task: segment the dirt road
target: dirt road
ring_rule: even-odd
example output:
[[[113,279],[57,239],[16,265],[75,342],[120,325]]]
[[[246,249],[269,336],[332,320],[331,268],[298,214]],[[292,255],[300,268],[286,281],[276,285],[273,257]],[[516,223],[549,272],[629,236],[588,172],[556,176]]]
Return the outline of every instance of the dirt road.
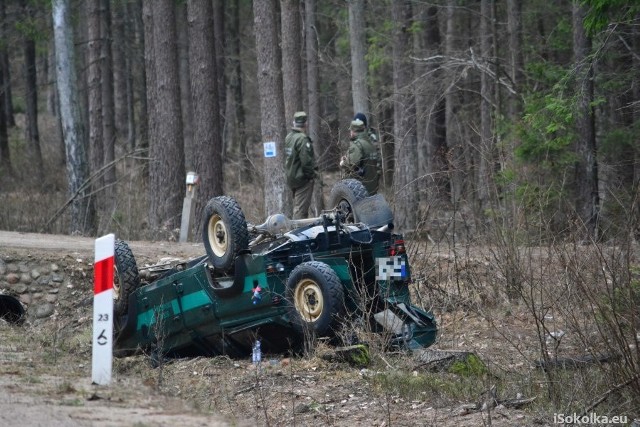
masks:
[[[35,252],[55,253],[60,255],[89,254],[94,250],[95,239],[91,238],[74,236],[0,231],[0,255],[7,250],[23,250]],[[155,242],[128,242],[136,255],[143,257],[175,256],[187,258],[204,254],[204,250],[201,243]]]

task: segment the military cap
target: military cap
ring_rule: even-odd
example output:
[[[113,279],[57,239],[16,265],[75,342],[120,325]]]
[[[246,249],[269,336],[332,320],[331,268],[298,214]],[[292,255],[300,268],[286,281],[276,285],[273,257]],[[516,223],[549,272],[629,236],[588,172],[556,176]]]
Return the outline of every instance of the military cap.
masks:
[[[297,125],[302,125],[306,124],[307,120],[307,116],[306,112],[302,111],[301,111],[294,113],[294,123]]]
[[[367,119],[365,114],[360,112],[357,112],[353,118],[353,120],[357,120],[357,119],[361,120],[364,124],[365,128],[367,125]]]
[[[365,130],[365,125],[363,121],[359,119],[356,119],[352,121],[350,125],[350,130],[357,132],[360,132]]]

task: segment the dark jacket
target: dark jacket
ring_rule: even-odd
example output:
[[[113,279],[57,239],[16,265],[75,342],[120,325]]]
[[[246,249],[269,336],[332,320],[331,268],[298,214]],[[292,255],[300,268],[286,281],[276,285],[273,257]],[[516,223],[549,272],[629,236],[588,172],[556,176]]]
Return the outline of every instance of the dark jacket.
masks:
[[[363,131],[358,133],[351,139],[345,162],[342,167],[348,178],[352,178],[360,180],[368,191],[369,195],[373,195],[377,193],[379,176],[381,174],[380,157],[377,148],[372,142],[367,132]]]
[[[294,128],[285,138],[285,146],[286,160],[285,165],[287,185],[293,190],[300,187],[315,178],[315,162],[312,141],[305,133],[298,129]]]

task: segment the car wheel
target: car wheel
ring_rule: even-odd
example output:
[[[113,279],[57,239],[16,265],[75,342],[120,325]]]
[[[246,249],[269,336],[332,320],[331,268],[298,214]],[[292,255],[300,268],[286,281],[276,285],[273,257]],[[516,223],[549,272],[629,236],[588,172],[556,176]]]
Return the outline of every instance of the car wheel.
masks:
[[[127,316],[128,310],[129,296],[139,288],[141,283],[137,266],[135,259],[131,250],[127,243],[121,240],[116,240],[114,248],[114,279],[113,288],[114,312],[116,319],[122,316]]]
[[[206,251],[212,266],[215,268],[228,271],[234,266],[235,257],[241,252],[248,248],[249,236],[245,217],[238,203],[232,197],[220,196],[211,199],[207,204],[204,211],[204,222],[202,232],[202,237]]]
[[[290,307],[290,316],[295,329],[301,333],[311,332],[318,336],[330,336],[337,325],[338,317],[344,312],[344,291],[341,281],[333,269],[325,263],[314,261],[309,261],[301,264],[294,268],[287,281],[287,297]]]
[[[347,223],[354,223],[359,221],[353,209],[353,205],[357,202],[365,198],[369,195],[365,187],[359,180],[353,179],[345,179],[337,182],[333,187],[329,196],[329,207],[336,208],[345,214]]]

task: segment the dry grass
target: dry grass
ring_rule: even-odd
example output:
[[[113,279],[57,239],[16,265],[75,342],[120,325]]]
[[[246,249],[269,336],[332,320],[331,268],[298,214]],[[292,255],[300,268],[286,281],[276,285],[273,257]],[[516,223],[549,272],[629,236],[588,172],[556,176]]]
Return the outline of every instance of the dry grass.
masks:
[[[498,425],[526,425],[551,424],[553,413],[581,413],[596,404],[591,411],[601,415],[637,417],[638,396],[632,384],[610,392],[632,373],[627,359],[586,364],[578,369],[555,369],[547,373],[536,366],[547,350],[548,361],[590,354],[594,349],[612,351],[613,343],[604,339],[610,332],[603,316],[589,310],[589,304],[581,304],[577,286],[570,294],[562,261],[541,247],[532,252],[530,281],[523,283],[523,297],[511,298],[499,287],[507,281],[492,260],[494,250],[486,247],[467,248],[466,255],[420,252],[431,250],[428,243],[413,255],[414,290],[437,316],[441,333],[436,348],[473,351],[486,368],[463,367],[443,372],[431,372],[409,354],[385,352],[380,346],[372,345],[372,365],[365,369],[324,360],[322,356],[331,349],[323,342],[312,352],[300,357],[276,354],[264,355],[262,364],[257,368],[248,359],[210,358],[201,357],[167,361],[160,369],[152,367],[148,356],[138,356],[115,360],[113,393],[122,395],[129,406],[144,401],[145,390],[189,402],[194,411],[202,413],[213,411],[233,420],[265,425],[414,425],[419,418],[429,425],[455,426],[462,422]],[[63,394],[69,405],[81,405],[88,391],[67,375],[69,366],[77,367],[79,375],[89,376],[90,344],[90,306],[77,304],[85,298],[76,294],[73,300],[63,294],[55,321],[25,325],[25,329],[3,326],[4,353],[21,360],[18,369],[24,385],[44,395]],[[465,409],[465,405],[482,405],[493,386],[498,400],[535,397],[533,402],[521,409],[493,408],[493,412]],[[588,256],[592,249],[579,248],[579,258],[594,263]],[[91,294],[90,283],[79,287],[87,297]],[[526,297],[536,295],[534,306]],[[553,338],[551,332],[565,332]]]

